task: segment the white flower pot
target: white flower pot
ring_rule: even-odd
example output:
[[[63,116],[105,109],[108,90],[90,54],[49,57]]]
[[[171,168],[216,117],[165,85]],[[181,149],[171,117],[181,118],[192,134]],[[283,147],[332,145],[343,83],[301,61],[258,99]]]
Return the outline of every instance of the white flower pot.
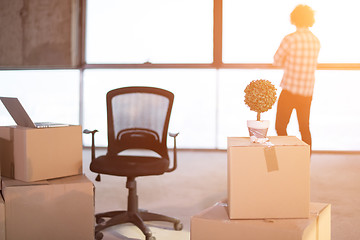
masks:
[[[257,138],[266,138],[268,129],[270,124],[269,120],[263,120],[259,121],[253,120],[247,120],[247,124],[250,136],[254,136]]]

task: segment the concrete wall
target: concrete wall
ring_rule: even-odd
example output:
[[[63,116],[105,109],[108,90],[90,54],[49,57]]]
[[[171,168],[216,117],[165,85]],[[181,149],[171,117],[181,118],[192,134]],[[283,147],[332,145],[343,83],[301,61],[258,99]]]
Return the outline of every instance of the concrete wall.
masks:
[[[79,0],[0,0],[0,68],[21,68],[74,67],[78,66],[80,57],[80,50],[79,46],[80,40],[80,13]]]

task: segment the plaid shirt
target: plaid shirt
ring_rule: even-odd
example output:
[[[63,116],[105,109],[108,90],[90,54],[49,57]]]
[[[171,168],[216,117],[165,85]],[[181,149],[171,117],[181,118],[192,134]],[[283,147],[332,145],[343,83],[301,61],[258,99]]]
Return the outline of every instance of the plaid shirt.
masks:
[[[296,32],[290,34],[284,37],[277,51],[274,56],[274,65],[284,67],[284,74],[280,86],[284,89],[294,94],[305,96],[312,96],[315,80],[315,72],[317,64],[317,60],[320,48],[320,43],[317,37],[307,28],[298,28]]]

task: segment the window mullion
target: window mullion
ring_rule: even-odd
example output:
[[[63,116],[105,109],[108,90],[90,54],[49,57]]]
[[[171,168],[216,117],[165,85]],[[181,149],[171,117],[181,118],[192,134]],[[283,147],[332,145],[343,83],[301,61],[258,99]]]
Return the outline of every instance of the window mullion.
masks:
[[[213,62],[216,68],[220,68],[222,64],[222,7],[223,1],[221,0],[214,0],[214,9],[213,38]]]

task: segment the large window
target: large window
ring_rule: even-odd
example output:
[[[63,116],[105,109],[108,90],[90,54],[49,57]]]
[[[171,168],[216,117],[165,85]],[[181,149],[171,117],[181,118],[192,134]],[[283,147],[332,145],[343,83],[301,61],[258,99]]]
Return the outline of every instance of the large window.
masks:
[[[360,126],[356,123],[360,121],[360,107],[357,101],[357,94],[360,78],[360,71],[350,71],[318,70],[316,74],[317,79],[312,103],[310,125],[313,141],[313,150],[337,151],[342,150],[351,151],[360,150],[360,138],[357,137],[357,133],[360,133]],[[225,69],[220,71],[220,77],[218,90],[219,98],[219,114],[217,142],[219,148],[226,149],[226,136],[244,136],[248,135],[248,131],[246,127],[246,120],[251,119],[256,120],[256,113],[249,111],[249,108],[243,103],[244,95],[242,91],[246,86],[250,79],[261,78],[266,78],[270,80],[278,87],[282,74],[282,70],[253,70]],[[275,129],[276,103],[275,106],[267,112],[261,115],[263,119],[268,119],[272,122],[269,131],[269,136],[276,135]],[[288,134],[301,138],[298,127],[296,115],[294,111],[288,127]],[[339,81],[343,82],[343,87],[339,87]]]
[[[262,78],[269,79],[279,88],[283,70],[274,69],[271,65],[273,56],[283,37],[296,29],[289,22],[290,11],[299,3],[294,1],[282,0],[268,1],[264,0],[244,1],[233,0],[171,1],[149,1],[145,0],[127,1],[101,1],[89,0],[87,14],[87,62],[101,64],[93,70],[86,70],[84,80],[84,126],[98,124],[106,131],[106,119],[93,116],[92,107],[103,96],[102,104],[99,108],[105,117],[104,99],[105,93],[112,88],[130,85],[146,85],[162,87],[174,92],[176,97],[170,128],[180,131],[179,147],[190,148],[226,148],[226,137],[231,136],[247,136],[246,120],[255,118],[255,114],[250,111],[243,102],[243,90],[251,80]],[[357,95],[351,90],[347,91],[345,86],[358,86],[360,79],[359,71],[339,70],[319,70],[316,75],[317,79],[312,107],[311,122],[314,150],[360,150],[360,142],[354,133],[360,131],[352,124],[360,119],[359,106],[350,98]],[[360,16],[355,13],[358,3],[348,0],[340,5],[333,1],[304,1],[316,11],[316,22],[312,30],[320,38],[322,47],[319,59],[319,63],[360,63],[360,34],[350,29],[357,29]],[[174,63],[209,63],[213,70],[189,69],[189,65],[173,69]],[[288,134],[300,137],[295,111],[288,128]],[[262,116],[271,120],[270,135],[276,135],[274,128],[276,105]],[[221,52],[223,65],[211,65],[216,54],[213,50]],[[141,65],[126,70],[122,64],[136,63]],[[222,34],[222,46],[212,40],[219,39],[218,35],[213,37],[213,33]],[[106,145],[105,133],[100,139],[100,144]],[[107,66],[101,63],[116,63],[110,66],[113,70],[106,70]],[[151,66],[141,64],[146,62],[154,63]],[[232,64],[232,69],[228,69],[227,64]],[[172,64],[167,70],[166,63]]]
[[[0,96],[9,97],[17,97],[30,117],[35,122],[47,121],[56,122],[60,122],[72,124],[79,124],[79,101],[80,97],[79,82],[79,70],[23,70],[19,71],[0,71]],[[0,125],[15,125],[14,121],[2,103],[0,103]]]
[[[212,0],[151,0],[104,0],[100,1],[96,0],[88,0],[88,18],[86,59],[88,63],[204,63],[212,63],[212,30],[213,18],[212,11],[213,7]]]
[[[223,63],[271,63],[274,54],[283,36],[292,30],[289,21],[289,14],[293,5],[292,1],[281,1],[277,0],[267,1],[257,0],[249,1],[223,0]]]
[[[96,139],[97,146],[107,146],[105,95],[111,89],[132,85],[144,85],[165,88],[175,93],[175,99],[169,131],[179,131],[178,148],[225,149],[228,136],[249,136],[245,121],[257,117],[243,102],[245,86],[252,80],[262,78],[271,80],[279,90],[283,71],[272,66],[272,58],[283,37],[296,29],[290,23],[289,14],[299,2],[292,0],[254,0],[250,1],[224,0],[87,0],[83,9],[86,14],[84,29],[83,65],[77,70],[42,70],[0,71],[0,95],[19,97],[33,119],[81,124],[86,128],[100,130]],[[351,0],[336,1],[306,0],[300,3],[309,5],[315,10],[316,22],[311,29],[321,41],[321,49],[311,112],[310,125],[313,137],[313,150],[360,151],[360,128],[356,123],[360,121],[360,107],[357,103],[357,90],[360,86],[360,27],[359,2]],[[276,135],[275,126],[276,105],[261,117],[271,120],[269,135]],[[288,134],[300,137],[295,111],[288,126]],[[13,124],[9,115],[0,103],[0,117],[1,125]],[[84,145],[89,147],[91,138],[84,138]]]
[[[223,62],[228,63],[271,63],[273,55],[285,34],[295,31],[295,27],[290,24],[290,13],[299,2],[286,0],[273,0],[269,1],[263,0],[244,1],[232,0],[223,0],[223,20],[224,24],[223,31]],[[355,30],[359,28],[360,18],[358,11],[360,6],[360,2],[351,0],[343,0],[340,5],[338,1],[309,0],[300,2],[303,4],[307,4],[313,8],[315,12],[315,23],[311,30],[317,35],[321,42],[321,49],[319,57],[319,63],[360,63],[360,31]]]
[[[85,70],[84,83],[84,127],[92,129],[97,128],[99,132],[96,140],[98,145],[103,146],[107,145],[106,104],[105,94],[111,89],[128,86],[148,86],[164,88],[169,90],[174,93],[175,97],[171,120],[169,127],[169,131],[174,132],[180,132],[178,140],[178,144],[184,148],[215,148],[216,144],[215,140],[216,116],[215,112],[216,110],[216,77],[215,70],[210,69],[200,70],[167,69],[165,70],[153,69],[149,70]],[[85,143],[90,144],[90,138],[84,138]],[[171,147],[172,142],[168,141]],[[101,84],[98,80],[101,79]]]

